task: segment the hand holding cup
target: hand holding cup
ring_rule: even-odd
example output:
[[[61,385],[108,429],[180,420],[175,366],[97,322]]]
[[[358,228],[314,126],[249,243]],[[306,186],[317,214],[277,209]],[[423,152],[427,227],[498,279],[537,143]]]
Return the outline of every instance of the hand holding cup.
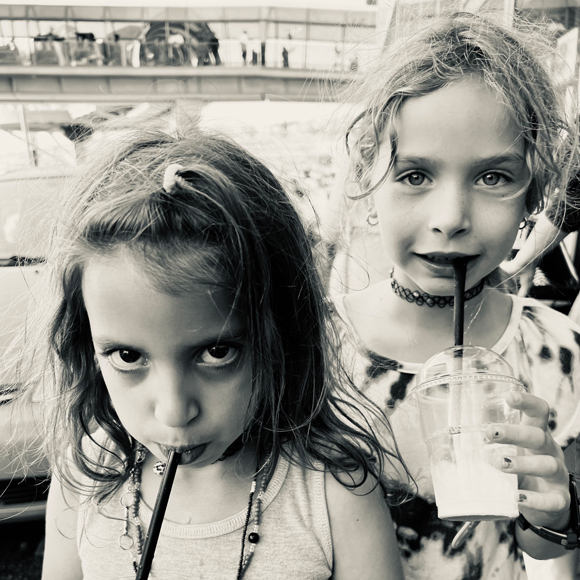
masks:
[[[549,406],[544,400],[525,392],[511,392],[506,394],[506,402],[510,407],[522,411],[520,424],[489,425],[485,432],[487,439],[494,444],[511,444],[520,448],[518,454],[495,455],[494,465],[504,473],[517,474],[519,482],[517,496],[519,510],[531,524],[561,531],[568,526],[570,510],[569,478],[562,451],[548,430]]]

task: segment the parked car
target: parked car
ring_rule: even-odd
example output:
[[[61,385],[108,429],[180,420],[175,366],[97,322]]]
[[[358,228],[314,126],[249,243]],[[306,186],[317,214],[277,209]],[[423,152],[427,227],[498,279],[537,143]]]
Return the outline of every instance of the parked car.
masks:
[[[46,504],[46,493],[49,485],[47,461],[38,461],[38,448],[35,413],[35,404],[23,406],[13,402],[18,389],[17,374],[13,371],[8,359],[14,351],[13,345],[26,325],[29,303],[33,299],[43,266],[53,212],[54,198],[69,172],[33,168],[0,176],[0,523],[44,518]]]

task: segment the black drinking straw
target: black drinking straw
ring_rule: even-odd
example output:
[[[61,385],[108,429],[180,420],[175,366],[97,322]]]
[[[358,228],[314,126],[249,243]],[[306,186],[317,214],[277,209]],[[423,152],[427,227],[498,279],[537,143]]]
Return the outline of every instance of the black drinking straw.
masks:
[[[455,346],[462,346],[464,341],[464,311],[465,297],[464,297],[466,278],[467,259],[463,258],[457,258],[453,262],[455,273],[454,296],[454,342]],[[470,532],[479,524],[479,520],[464,523],[460,530],[456,534],[451,544],[452,549],[458,549],[465,541]],[[449,411],[451,424],[456,424],[455,416],[459,411],[455,407],[458,398],[457,393],[453,393],[455,387],[452,383],[450,386],[450,404]],[[454,353],[456,358],[462,358],[462,351]]]
[[[170,451],[166,467],[156,501],[144,546],[139,568],[137,573],[136,580],[146,580],[150,572],[156,546],[170,494],[176,472],[180,459],[181,454],[174,451]]]
[[[455,273],[454,296],[454,311],[453,315],[454,323],[454,342],[455,346],[459,346],[463,345],[464,339],[464,308],[465,300],[464,296],[465,290],[466,274],[467,260],[464,258],[457,258],[453,262]]]

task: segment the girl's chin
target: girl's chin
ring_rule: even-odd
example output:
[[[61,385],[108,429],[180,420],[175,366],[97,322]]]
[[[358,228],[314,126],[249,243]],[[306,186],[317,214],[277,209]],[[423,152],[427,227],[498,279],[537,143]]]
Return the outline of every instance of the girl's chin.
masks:
[[[394,278],[399,285],[410,290],[435,296],[453,296],[455,291],[455,272],[451,271],[448,276],[434,276],[429,273],[420,273],[412,278],[398,274],[396,269],[394,273]],[[467,271],[466,290],[476,287],[487,276],[482,276],[480,271]]]
[[[207,444],[204,444],[198,447],[197,447],[192,450],[182,453],[180,460],[180,465],[188,465],[193,463],[199,460],[204,454],[207,448]]]
[[[454,278],[435,278],[423,275],[415,276],[413,278],[401,276],[401,280],[397,275],[397,271],[395,271],[394,278],[401,287],[412,292],[417,292],[420,294],[428,294],[434,296],[453,296],[454,292]]]

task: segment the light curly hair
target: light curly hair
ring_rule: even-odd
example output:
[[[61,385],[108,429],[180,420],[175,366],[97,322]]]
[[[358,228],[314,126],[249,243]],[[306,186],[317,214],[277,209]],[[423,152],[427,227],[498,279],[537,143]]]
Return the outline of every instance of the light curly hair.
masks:
[[[361,199],[371,194],[382,184],[392,167],[397,149],[397,139],[393,121],[408,99],[426,95],[471,76],[478,77],[495,92],[498,98],[510,111],[524,141],[525,155],[531,178],[527,193],[526,203],[529,213],[539,212],[557,191],[560,203],[568,203],[564,196],[567,184],[578,168],[578,132],[575,118],[569,119],[566,113],[566,86],[556,86],[554,68],[559,58],[553,36],[548,35],[546,27],[516,18],[511,28],[491,17],[468,13],[456,13],[429,20],[424,26],[413,22],[413,28],[402,33],[395,32],[396,38],[389,39],[371,71],[349,88],[349,102],[364,103],[363,109],[349,126],[346,139],[351,161],[351,177],[357,186],[355,191],[349,195],[352,199]],[[386,173],[378,183],[371,180],[381,144],[386,139],[390,140],[391,162]]]

